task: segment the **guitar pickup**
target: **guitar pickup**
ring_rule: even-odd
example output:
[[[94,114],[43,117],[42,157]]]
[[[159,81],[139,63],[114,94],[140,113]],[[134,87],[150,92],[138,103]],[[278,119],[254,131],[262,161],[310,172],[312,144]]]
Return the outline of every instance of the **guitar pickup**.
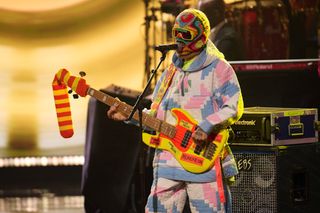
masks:
[[[206,158],[210,160],[212,159],[216,150],[216,146],[215,144],[211,142],[211,143],[208,144],[205,151],[204,156]]]
[[[186,132],[183,139],[182,138],[181,147],[186,148],[188,146],[190,138],[191,138],[192,132],[188,131],[186,131]]]
[[[202,146],[198,145],[197,144],[194,150],[194,153],[199,155],[200,154],[202,150]]]

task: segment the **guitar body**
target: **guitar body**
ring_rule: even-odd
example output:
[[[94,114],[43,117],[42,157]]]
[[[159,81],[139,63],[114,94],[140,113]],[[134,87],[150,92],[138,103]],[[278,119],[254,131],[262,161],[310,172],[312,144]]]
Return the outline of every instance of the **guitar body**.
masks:
[[[170,138],[162,133],[158,133],[154,135],[146,133],[143,133],[143,142],[147,145],[154,148],[166,150],[170,152],[182,166],[186,170],[193,173],[202,173],[207,171],[213,167],[215,159],[218,157],[226,142],[229,134],[227,129],[225,129],[216,134],[209,135],[209,141],[202,146],[200,146],[194,143],[191,137],[192,133],[196,130],[197,126],[197,122],[185,111],[181,109],[175,108],[170,111],[175,117],[177,121],[176,124],[176,133],[174,137]]]

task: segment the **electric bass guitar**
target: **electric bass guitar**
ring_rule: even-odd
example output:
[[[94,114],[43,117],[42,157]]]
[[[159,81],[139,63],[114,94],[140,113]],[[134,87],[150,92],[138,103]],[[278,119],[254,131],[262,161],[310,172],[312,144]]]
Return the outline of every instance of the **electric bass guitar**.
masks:
[[[151,134],[144,132],[142,137],[145,144],[151,147],[169,151],[181,165],[186,170],[193,173],[202,173],[212,168],[216,159],[220,154],[228,138],[229,134],[228,130],[224,129],[217,133],[210,134],[208,142],[198,146],[191,137],[192,133],[197,129],[197,121],[192,118],[187,112],[181,109],[175,108],[170,111],[176,119],[176,125],[172,125],[156,118],[146,113],[142,113],[142,124],[156,132],[156,134]],[[68,87],[81,96],[84,97],[88,95],[109,106],[118,104],[117,110],[122,113],[128,116],[131,114],[133,107],[115,98],[95,89],[90,87],[83,78],[72,76],[69,73],[66,69],[61,69],[55,76],[53,83],[53,91],[56,104],[56,108],[59,124],[60,132],[63,137],[71,137],[73,133],[72,127],[71,114],[66,114],[69,108],[70,112],[70,105],[60,104],[62,102],[67,102],[67,100],[61,102],[61,96],[68,97],[63,95],[63,91]],[[138,112],[133,115],[133,119],[138,121],[139,117]],[[68,133],[71,129],[72,133]],[[62,108],[68,108],[63,110]]]

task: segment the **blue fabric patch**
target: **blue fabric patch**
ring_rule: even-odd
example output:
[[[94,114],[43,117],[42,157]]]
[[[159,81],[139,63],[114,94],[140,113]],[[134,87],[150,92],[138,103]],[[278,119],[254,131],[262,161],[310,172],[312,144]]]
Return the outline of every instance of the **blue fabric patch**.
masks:
[[[200,122],[198,126],[204,131],[208,134],[210,134],[213,128],[213,126],[209,121],[205,119],[206,120],[202,120],[204,121]]]
[[[223,86],[216,90],[216,92],[220,93],[220,96],[216,97],[216,101],[219,107],[222,107],[224,105],[224,101],[223,101],[222,97],[228,96],[231,97],[237,93],[240,89],[239,88],[236,84],[228,82],[229,83],[224,84]]]
[[[211,73],[212,73],[218,62],[213,61],[210,65],[202,69],[201,78],[201,80],[204,80],[206,76],[207,76]]]
[[[161,159],[159,159],[158,162],[159,164],[163,163],[164,164],[168,161]]]
[[[206,51],[202,51],[197,58],[197,59],[194,60],[190,65],[187,70],[184,71],[193,71],[200,70],[205,62],[208,56],[207,57]]]
[[[230,98],[231,97],[235,94],[240,90],[238,86],[236,84],[229,82],[226,83],[216,91],[219,92],[225,96],[227,96],[227,94]]]
[[[236,167],[232,165],[227,165],[229,166],[225,166],[223,169],[224,178],[225,176],[226,178],[234,176],[238,174],[238,171]]]
[[[209,206],[209,204],[205,203],[204,200],[200,200],[196,199],[198,200],[190,200],[191,203],[194,208],[195,206],[195,208],[198,212],[205,213],[212,213],[213,211],[212,207]]]
[[[190,181],[195,182],[209,182],[216,181],[216,177],[215,170],[210,170],[207,172],[200,174],[195,174],[187,171],[183,169],[166,167],[158,167],[157,172],[158,177],[161,177],[174,180]]]
[[[177,53],[174,53],[173,57],[172,55],[172,61],[176,67],[181,68],[182,68],[182,67],[184,63],[184,61],[180,58],[177,56]]]
[[[179,103],[175,102],[173,98],[168,98],[170,99],[166,99],[162,102],[164,103],[160,106],[163,106],[164,110],[171,110],[173,108],[181,108],[181,105]]]
[[[221,202],[219,193],[217,190],[216,194],[217,202],[217,210],[220,211],[221,209]]]
[[[180,213],[177,208],[177,205],[174,205],[172,211],[172,213]]]
[[[213,113],[214,113],[214,110],[211,97],[210,98],[210,99],[206,101],[206,102],[201,110],[202,118],[206,118]]]
[[[220,60],[214,60],[211,64],[204,68],[201,74],[201,80],[204,80],[206,76],[207,76],[214,71],[219,61]]]
[[[157,196],[155,195],[153,196],[149,196],[148,199],[146,206],[149,210],[149,211],[154,212],[152,211],[157,212],[166,212],[166,210],[165,206],[161,204]]]

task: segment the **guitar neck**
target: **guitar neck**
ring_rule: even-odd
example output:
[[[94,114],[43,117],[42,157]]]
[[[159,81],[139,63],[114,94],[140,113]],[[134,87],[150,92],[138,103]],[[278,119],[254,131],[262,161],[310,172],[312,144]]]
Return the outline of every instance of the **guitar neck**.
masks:
[[[95,89],[89,87],[87,93],[87,94],[101,102],[109,106],[111,106],[117,103],[118,105],[117,110],[127,116],[131,114],[133,107],[113,97]],[[176,130],[175,126],[171,125],[145,113],[142,113],[142,124],[156,131],[168,136],[172,138],[175,136]],[[139,121],[139,113],[135,112],[133,116],[133,119]]]

